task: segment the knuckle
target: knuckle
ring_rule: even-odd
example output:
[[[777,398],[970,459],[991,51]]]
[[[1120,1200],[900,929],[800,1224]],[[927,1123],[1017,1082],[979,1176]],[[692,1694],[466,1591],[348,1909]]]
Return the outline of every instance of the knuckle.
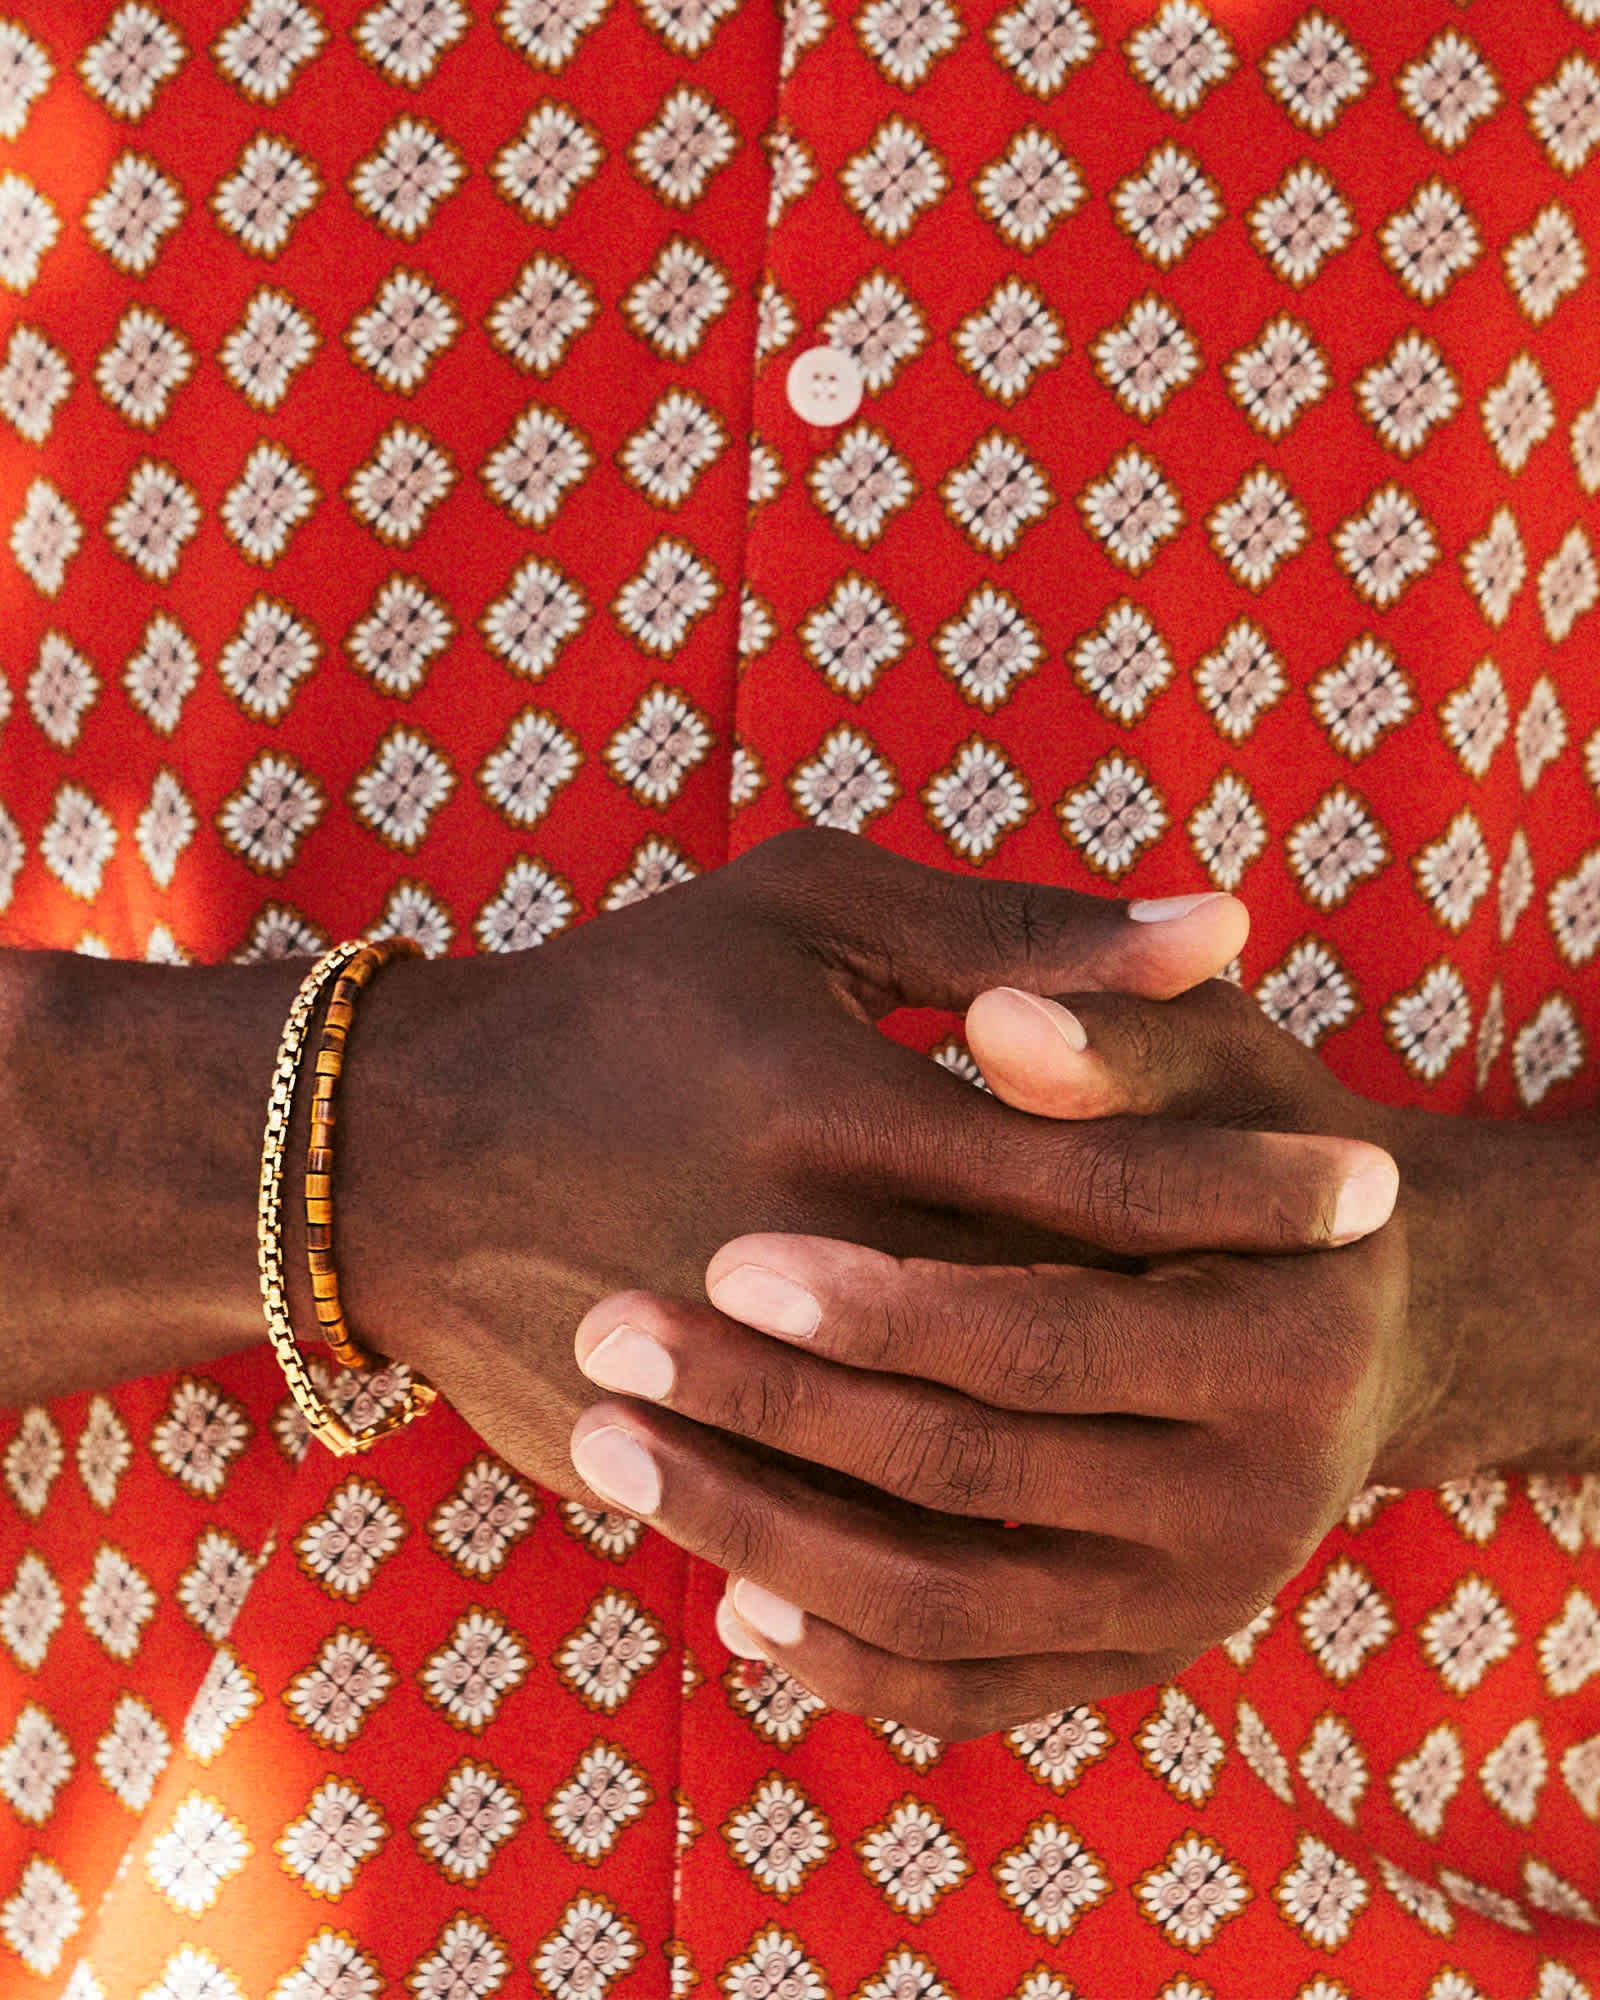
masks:
[[[979,1501],[991,1507],[1015,1495],[1017,1474],[1016,1455],[1001,1419],[978,1405],[962,1401],[916,1424],[913,1436],[908,1441],[911,1476],[907,1493],[930,1507],[967,1512]]]
[[[770,1523],[763,1514],[748,1505],[733,1504],[716,1511],[715,1550],[710,1559],[731,1575],[760,1577],[771,1573],[774,1538]]]
[[[882,1616],[885,1629],[884,1644],[907,1658],[933,1662],[967,1657],[980,1647],[991,1622],[981,1592],[947,1568],[926,1560],[915,1561],[882,1596]]]

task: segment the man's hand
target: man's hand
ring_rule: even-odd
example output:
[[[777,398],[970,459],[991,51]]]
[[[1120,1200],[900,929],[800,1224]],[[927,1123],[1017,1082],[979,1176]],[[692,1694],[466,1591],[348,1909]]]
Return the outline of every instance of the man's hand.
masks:
[[[594,1485],[623,1469],[626,1505],[733,1576],[731,1608],[768,1651],[828,1701],[958,1739],[1165,1677],[1247,1621],[1303,1564],[1387,1450],[1428,1424],[1439,1362],[1413,1319],[1405,1218],[1352,1246],[1295,1255],[1220,1255],[1190,1151],[1205,1133],[1238,1124],[1333,1129],[1391,1138],[1406,1121],[1350,1094],[1236,990],[1214,983],[1163,1006],[1090,995],[1070,1001],[1078,1025],[1022,994],[988,994],[968,1017],[971,1046],[996,1090],[1116,1155],[1131,1129],[1160,1134],[1171,1180],[1186,1187],[1197,1254],[1162,1257],[1139,1275],[1056,1264],[972,1269],[803,1236],[748,1235],[719,1249],[706,1275],[712,1307],[635,1292],[603,1301],[579,1326],[576,1351],[592,1381],[642,1400],[600,1405],[577,1424],[573,1454]],[[1393,1169],[1377,1154],[1372,1192],[1394,1199]],[[748,1443],[786,1454],[788,1466],[756,1462]],[[1127,1184],[1131,1218],[1152,1195]]]
[[[582,1498],[567,1447],[572,1423],[593,1394],[573,1363],[569,1330],[598,1297],[625,1285],[692,1295],[717,1244],[755,1229],[849,1238],[885,1252],[951,1261],[1136,1258],[1200,1241],[1225,1249],[1303,1248],[1372,1226],[1359,1204],[1375,1170],[1387,1205],[1394,1169],[1363,1143],[1191,1127],[1178,1149],[1158,1119],[1081,1126],[1029,1116],[971,1088],[879,1032],[875,1020],[898,1006],[961,1008],[998,981],[1037,989],[1118,984],[1157,996],[1192,984],[1236,950],[1246,919],[1232,899],[1185,900],[1167,921],[1137,921],[1118,902],[922,869],[849,836],[809,833],[778,838],[725,869],[503,963],[402,964],[387,971],[362,1007],[341,1116],[340,1258],[351,1323],[385,1352],[421,1368],[499,1452],[542,1481]]]

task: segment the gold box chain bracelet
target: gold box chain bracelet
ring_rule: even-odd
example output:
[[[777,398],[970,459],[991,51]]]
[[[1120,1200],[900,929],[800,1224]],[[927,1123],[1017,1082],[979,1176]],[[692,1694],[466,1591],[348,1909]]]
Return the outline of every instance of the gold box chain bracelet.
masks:
[[[258,1267],[268,1336],[291,1393],[312,1434],[338,1456],[362,1452],[421,1416],[436,1399],[436,1391],[420,1377],[412,1376],[401,1403],[364,1428],[352,1428],[322,1396],[293,1329],[288,1310],[282,1247],[283,1171],[298,1080],[311,1020],[325,988],[348,968],[357,976],[341,995],[338,1036],[341,1049],[357,995],[381,964],[409,947],[397,940],[376,944],[357,939],[338,944],[316,961],[298,989],[286,1020],[273,1071],[263,1143],[258,1200]],[[318,1120],[313,1135],[321,1169],[315,1192],[328,1234],[321,1248],[331,1250],[332,1120]],[[337,1354],[346,1366],[371,1367],[372,1357],[356,1345],[339,1316]],[[314,1265],[332,1260],[313,1257]]]

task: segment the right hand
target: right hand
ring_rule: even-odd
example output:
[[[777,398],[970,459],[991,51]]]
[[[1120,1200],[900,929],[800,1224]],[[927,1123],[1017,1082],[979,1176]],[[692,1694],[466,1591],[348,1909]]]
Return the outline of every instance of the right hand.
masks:
[[[719,872],[511,958],[397,963],[380,978],[357,1019],[341,1114],[339,1244],[349,1322],[375,1349],[421,1369],[497,1452],[541,1483],[593,1504],[568,1456],[572,1422],[596,1397],[573,1361],[572,1329],[600,1296],[633,1287],[701,1300],[706,1262],[721,1242],[754,1231],[803,1232],[946,1261],[1107,1261],[1194,1247],[1278,1251],[1326,1243],[1339,1186],[1367,1154],[1356,1142],[1186,1128],[1180,1148],[1155,1118],[1064,1124],[1008,1108],[886,1037],[874,1024],[899,1006],[962,1010],[985,988],[1005,984],[1043,992],[1108,989],[1166,998],[1211,975],[1237,951],[1248,923],[1242,905],[1219,896],[1167,921],[1135,921],[1121,901],[922,868],[848,835],[809,831],[777,837]]]

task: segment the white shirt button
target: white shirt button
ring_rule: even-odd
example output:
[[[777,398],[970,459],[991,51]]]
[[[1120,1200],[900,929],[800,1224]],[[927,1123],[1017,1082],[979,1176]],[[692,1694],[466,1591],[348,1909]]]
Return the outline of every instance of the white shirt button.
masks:
[[[853,357],[844,351],[821,345],[802,352],[791,364],[786,377],[786,393],[791,408],[807,423],[818,426],[837,426],[849,420],[859,408],[863,393],[862,375]]]

